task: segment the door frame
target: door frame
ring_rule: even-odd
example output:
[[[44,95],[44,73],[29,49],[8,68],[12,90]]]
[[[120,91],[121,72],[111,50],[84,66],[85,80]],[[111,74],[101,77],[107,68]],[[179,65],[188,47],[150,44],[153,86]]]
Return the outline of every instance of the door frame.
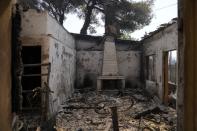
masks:
[[[162,61],[163,68],[162,72],[163,76],[163,103],[167,105],[168,103],[168,94],[169,90],[168,79],[168,59],[169,51],[164,51],[163,54],[163,58],[162,59],[163,63]]]

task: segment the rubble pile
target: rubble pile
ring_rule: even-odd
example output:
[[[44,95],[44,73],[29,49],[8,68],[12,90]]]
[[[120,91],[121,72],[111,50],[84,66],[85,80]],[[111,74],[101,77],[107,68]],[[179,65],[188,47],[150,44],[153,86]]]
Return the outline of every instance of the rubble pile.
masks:
[[[56,129],[60,129],[64,131],[109,131],[113,130],[111,107],[117,107],[117,109],[119,128],[120,131],[163,131],[174,131],[176,128],[176,110],[162,105],[155,101],[152,97],[148,96],[140,89],[132,90],[126,90],[123,96],[120,92],[105,92],[99,95],[92,91],[85,93],[78,93],[80,92],[75,93],[73,97],[66,101],[62,106],[56,118]]]
[[[17,115],[14,116],[12,123],[12,131],[35,131],[38,126],[40,125],[41,121],[40,121],[41,119],[40,115],[38,113],[34,113],[32,112],[31,114],[27,113],[21,113]]]

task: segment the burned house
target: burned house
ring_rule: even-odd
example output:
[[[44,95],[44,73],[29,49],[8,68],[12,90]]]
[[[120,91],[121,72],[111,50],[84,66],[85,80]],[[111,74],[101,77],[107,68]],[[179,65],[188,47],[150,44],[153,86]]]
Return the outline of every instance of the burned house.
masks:
[[[130,87],[128,86],[134,87],[139,85],[141,80],[140,75],[140,65],[141,51],[141,47],[140,42],[136,41],[120,40],[115,40],[115,44],[116,52],[111,56],[116,56],[117,58],[115,60],[114,64],[116,61],[117,66],[115,70],[109,72],[110,69],[105,70],[103,66],[104,62],[104,48],[103,37],[91,36],[87,36],[75,34],[72,34],[75,36],[76,40],[76,49],[77,55],[76,59],[77,63],[76,62],[77,78],[76,77],[77,85],[76,83],[77,88],[79,88],[88,87],[96,89],[97,87],[97,78],[100,76],[109,76],[110,72],[112,77],[113,76],[123,76],[126,82],[124,87]],[[115,88],[113,84],[111,88],[110,85],[105,86],[105,83],[103,83],[104,88],[105,88],[109,90]],[[110,48],[106,49],[110,52]],[[121,84],[117,89],[120,89]]]
[[[152,94],[154,94],[158,96],[163,102],[167,103],[169,95],[173,92],[174,93],[176,97],[176,93],[178,86],[177,87],[178,79],[178,62],[177,58],[178,42],[178,37],[177,24],[176,19],[171,21],[171,22],[167,24],[161,25],[161,27],[157,30],[144,37],[142,41],[143,45],[143,58],[145,63],[144,64],[144,74],[146,89]]]
[[[65,100],[72,96],[76,85],[76,89],[91,88],[96,91],[97,85],[97,78],[102,74],[103,60],[103,37],[85,36],[75,34],[71,34],[68,32],[61,26],[46,12],[38,12],[34,10],[29,10],[21,13],[21,33],[20,31],[21,53],[22,65],[23,69],[21,81],[21,88],[17,95],[19,96],[19,108],[23,111],[39,111],[43,113],[44,117],[50,116],[58,111],[61,104],[63,104]],[[140,41],[115,40],[117,53],[112,55],[117,55],[117,62],[118,72],[122,77],[123,75],[126,82],[125,86],[134,88],[140,85],[141,78],[140,76],[141,48]],[[117,78],[110,80],[107,84],[103,83],[104,88],[113,90],[114,86],[117,82],[113,82]],[[115,86],[118,90],[121,86],[120,82],[119,86]]]
[[[38,13],[34,10],[30,10],[23,13],[21,17],[22,17],[22,23],[21,27],[22,27],[20,39],[22,44],[22,56],[24,68],[23,79],[22,86],[23,90],[31,90],[37,87],[46,88],[50,87],[48,96],[50,100],[43,101],[46,103],[48,101],[50,114],[56,112],[59,105],[67,98],[71,96],[74,90],[75,74],[76,70],[75,66],[76,60],[76,55],[74,37],[70,34],[62,27],[51,17],[49,16],[47,12]],[[41,102],[40,105],[44,105]]]
[[[195,122],[192,121],[189,116],[195,117],[195,112],[192,116],[189,106],[195,106],[190,103],[195,103],[195,95],[188,97],[193,91],[191,83],[196,80],[187,78],[195,76],[194,74],[190,76],[189,73],[181,72],[184,70],[191,72],[196,67],[190,67],[194,61],[189,59],[191,54],[195,54],[194,50],[190,51],[191,47],[195,48],[195,46],[188,46],[178,45],[178,36],[183,35],[179,40],[182,44],[189,39],[195,38],[186,34],[180,34],[189,31],[193,31],[195,35],[195,28],[191,29],[190,25],[196,25],[192,23],[188,25],[184,24],[184,32],[177,24],[177,20],[163,26],[140,41],[132,41],[91,36],[86,35],[72,34],[67,31],[61,26],[46,12],[39,12],[32,10],[17,12],[20,14],[18,19],[11,22],[5,16],[11,17],[11,11],[12,3],[8,3],[0,4],[10,8],[2,8],[3,12],[0,18],[5,23],[12,23],[13,27],[20,28],[20,33],[16,31],[18,34],[12,38],[10,34],[16,30],[11,30],[11,25],[7,24],[2,28],[1,37],[4,43],[8,43],[7,46],[2,46],[1,60],[10,59],[12,54],[10,41],[17,37],[18,43],[21,47],[17,47],[20,51],[19,55],[21,60],[21,65],[22,71],[19,71],[21,84],[20,89],[12,88],[12,101],[11,98],[11,71],[5,72],[7,69],[5,64],[10,65],[12,60],[3,62],[1,70],[5,77],[1,77],[2,85],[9,88],[2,88],[0,92],[1,94],[0,104],[1,114],[7,121],[0,121],[0,130],[10,130],[9,127],[11,119],[11,107],[20,109],[15,112],[13,116],[17,115],[38,116],[38,120],[44,121],[49,119],[61,111],[62,107],[68,109],[71,105],[65,107],[67,100],[72,100],[77,90],[92,90],[95,97],[95,92],[115,91],[124,93],[128,89],[138,89],[148,91],[152,96],[156,96],[160,102],[168,105],[172,104],[172,107],[177,107],[178,115],[178,130],[183,129],[182,126],[184,125],[185,129],[190,129],[195,126]],[[125,121],[121,118],[126,118],[127,114],[121,114],[120,124],[122,129]],[[144,101],[143,97],[139,97],[136,90],[134,97],[140,101]],[[189,84],[187,92],[183,92],[184,84]],[[93,101],[98,98],[93,97],[89,98],[87,96],[86,100]],[[186,122],[183,124],[183,115],[187,118],[190,123]],[[183,54],[185,59],[188,63],[184,63],[182,56]],[[11,31],[9,35],[5,35],[7,30]],[[186,101],[192,100],[188,103],[183,103],[183,99]],[[188,45],[195,44],[190,40]],[[119,105],[116,107],[125,107],[125,105]],[[183,108],[185,109],[185,114],[183,114]],[[110,46],[105,43],[112,43]],[[186,66],[183,69],[183,62]],[[37,121],[36,126],[41,122]],[[185,41],[181,41],[183,36]],[[186,80],[183,85],[182,80]],[[177,98],[177,103],[173,103]],[[81,119],[79,114],[77,119]],[[107,97],[101,97],[103,98],[112,99]],[[183,50],[186,49],[186,55]],[[91,102],[88,106],[90,109]],[[185,19],[181,22],[185,23]],[[194,126],[187,126],[192,124]],[[188,30],[189,26],[191,30]]]
[[[83,90],[88,89],[93,90],[98,93],[104,91],[121,91],[123,94],[125,89],[135,89],[140,88],[151,92],[153,96],[157,96],[162,101],[171,94],[165,92],[164,83],[167,83],[171,86],[165,78],[164,72],[160,72],[164,67],[163,63],[164,57],[163,53],[168,51],[177,50],[177,26],[176,21],[167,25],[140,41],[135,41],[115,39],[108,37],[92,36],[76,34],[72,34],[67,31],[61,26],[46,12],[38,12],[34,10],[29,10],[27,11],[21,12],[21,30],[19,39],[22,47],[21,52],[22,65],[23,69],[21,80],[21,88],[17,95],[20,96],[19,102],[20,110],[26,112],[38,112],[41,116],[42,120],[49,118],[57,113],[61,109],[61,105],[64,104],[67,99],[71,98],[75,90]],[[175,85],[177,82],[177,64],[175,62],[173,74],[175,81]],[[166,65],[170,66],[170,61],[167,61]],[[168,73],[172,74],[170,70],[166,69]]]

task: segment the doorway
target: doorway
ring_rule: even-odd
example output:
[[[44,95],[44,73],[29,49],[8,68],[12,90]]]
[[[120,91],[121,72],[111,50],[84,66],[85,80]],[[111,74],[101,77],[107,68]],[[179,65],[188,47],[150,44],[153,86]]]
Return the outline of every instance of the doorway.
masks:
[[[169,51],[163,52],[163,85],[164,89],[163,98],[163,103],[170,106],[174,108],[176,108],[177,91],[177,74],[178,76],[177,71],[177,50],[173,50]]]
[[[41,86],[41,65],[40,67],[41,61],[41,46],[23,46],[22,49],[22,58],[24,69],[23,68],[22,85],[22,98],[23,96],[22,103],[22,108],[20,108],[24,111],[29,111],[36,110],[40,111],[41,107],[41,95],[39,91],[38,90]]]

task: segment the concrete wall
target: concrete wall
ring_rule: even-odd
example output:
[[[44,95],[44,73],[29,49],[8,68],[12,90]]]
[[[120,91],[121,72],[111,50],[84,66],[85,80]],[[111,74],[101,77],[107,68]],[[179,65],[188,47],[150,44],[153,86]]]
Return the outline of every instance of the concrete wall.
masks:
[[[71,34],[69,33],[63,28],[52,18],[45,12],[38,13],[32,10],[23,13],[23,17],[22,24],[23,29],[21,33],[21,37],[23,44],[28,45],[28,44],[33,45],[37,44],[42,45],[42,61],[46,63],[51,61],[51,74],[49,83],[51,90],[56,91],[51,96],[51,107],[57,107],[68,97],[72,94],[73,89],[75,84],[78,88],[85,87],[91,87],[96,88],[96,78],[101,75],[103,55],[103,38],[83,35]],[[162,99],[163,91],[163,69],[162,64],[163,56],[163,52],[172,50],[177,49],[177,24],[173,24],[153,35],[143,40],[143,48],[142,43],[133,41],[121,40],[116,40],[116,48],[117,52],[118,66],[119,74],[125,76],[126,80],[126,87],[133,87],[140,86],[143,68],[146,66],[142,62],[142,54],[144,57],[150,55],[155,54],[156,58],[155,64],[156,80],[152,81],[145,80],[146,87],[151,93],[156,94]],[[47,69],[42,69],[43,74]],[[47,80],[44,77],[43,80]],[[75,80],[75,75],[76,77],[76,81]],[[56,106],[52,106],[53,104]],[[76,75],[75,74],[76,69]]]
[[[12,13],[11,8],[12,8],[11,4],[11,0],[7,0],[5,1],[0,1],[0,42],[1,40],[0,49],[0,62],[1,60],[0,69],[0,84],[1,82],[0,89],[0,117],[1,115],[0,124],[0,130],[3,131],[11,131],[11,15]]]
[[[49,61],[51,64],[51,70],[49,86],[54,93],[51,94],[50,97],[52,101],[51,102],[53,103],[50,103],[51,110],[52,112],[57,110],[58,106],[59,105],[63,103],[67,98],[71,96],[74,90],[75,74],[76,66],[75,68],[76,62],[76,53],[74,49],[70,48],[63,43],[54,39],[50,39],[49,59]],[[71,44],[74,41],[70,41]]]
[[[178,49],[178,39],[177,24],[175,23],[162,30],[150,37],[144,40],[143,41],[143,47],[144,59],[145,61],[145,56],[154,55],[155,55],[155,79],[156,77],[155,81],[152,81],[146,80],[146,86],[147,90],[153,94],[158,95],[158,96],[162,101],[163,93],[163,84],[164,86],[163,79],[163,52],[173,50]],[[144,69],[146,68],[144,64]],[[178,77],[178,74],[177,75]]]
[[[71,96],[74,89],[75,75],[76,56],[75,45],[75,41],[72,35],[70,34],[61,26],[50,16],[49,16],[47,12],[41,12],[39,13],[34,10],[28,10],[27,12],[23,12],[22,19],[22,25],[21,38],[23,45],[24,46],[28,46],[41,45],[42,50],[41,57],[42,63],[51,63],[51,69],[49,83],[50,90],[54,92],[55,93],[50,93],[49,105],[50,107],[50,113],[53,113],[57,111],[59,106],[65,101],[65,99]],[[47,77],[42,77],[42,86],[47,81]],[[42,73],[48,73],[48,69],[43,67],[42,69]]]
[[[76,64],[77,72],[77,84],[76,84],[78,88],[90,87],[91,88],[96,88],[96,80],[99,75],[101,75],[102,70],[103,54],[103,49],[102,38],[96,37],[95,38],[91,37],[92,38],[76,38],[77,60],[77,66]],[[132,87],[139,86],[140,80],[140,63],[141,58],[140,43],[133,42],[129,41],[126,41],[116,40],[116,43],[117,57],[119,74],[125,76],[126,80],[126,86],[128,87]]]

